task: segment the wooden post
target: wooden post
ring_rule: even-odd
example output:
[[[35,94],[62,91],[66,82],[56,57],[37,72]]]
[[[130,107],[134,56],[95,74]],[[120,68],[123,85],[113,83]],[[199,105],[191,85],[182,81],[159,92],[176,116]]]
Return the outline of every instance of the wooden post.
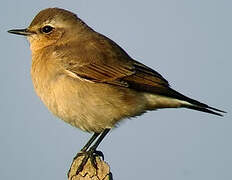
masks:
[[[80,156],[73,161],[70,170],[68,180],[113,180],[112,173],[110,172],[110,168],[108,164],[101,159],[101,158],[97,156],[96,159],[96,161],[98,169],[96,170],[93,166],[89,158],[88,160],[84,167],[82,171],[77,175],[76,174],[77,169],[81,163],[83,158],[85,157],[81,156]]]

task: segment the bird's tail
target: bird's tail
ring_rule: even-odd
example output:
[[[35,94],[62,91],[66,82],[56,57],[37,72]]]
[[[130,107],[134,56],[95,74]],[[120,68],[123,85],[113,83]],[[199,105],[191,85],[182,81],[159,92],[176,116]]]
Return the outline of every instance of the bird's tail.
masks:
[[[191,104],[193,105],[185,105],[184,107],[195,110],[204,112],[220,116],[224,116],[223,115],[222,113],[226,113],[227,112],[214,108],[207,105],[206,106],[202,106]]]
[[[223,116],[222,112],[223,113],[227,113],[226,112],[213,107],[209,106],[206,104],[200,102],[196,100],[190,98],[170,88],[168,92],[169,92],[170,97],[175,98],[179,100],[187,102],[188,103],[183,103],[182,107],[183,107],[195,110],[200,111],[207,113],[214,114],[214,115]]]

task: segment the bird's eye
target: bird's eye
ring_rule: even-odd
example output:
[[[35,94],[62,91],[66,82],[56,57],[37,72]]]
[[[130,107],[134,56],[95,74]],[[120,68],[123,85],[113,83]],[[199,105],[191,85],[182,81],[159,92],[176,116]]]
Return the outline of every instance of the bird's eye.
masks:
[[[41,29],[43,33],[47,34],[51,32],[54,28],[48,25],[45,26]]]

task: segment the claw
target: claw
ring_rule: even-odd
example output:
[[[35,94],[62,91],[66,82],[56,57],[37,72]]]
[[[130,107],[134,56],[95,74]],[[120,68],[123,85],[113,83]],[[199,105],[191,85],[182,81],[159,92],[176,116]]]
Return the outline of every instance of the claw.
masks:
[[[87,151],[82,151],[77,154],[74,158],[73,161],[77,159],[78,157],[83,156],[85,157],[83,158],[81,163],[77,169],[76,174],[77,176],[84,168],[84,167],[88,161],[89,158],[90,160],[92,165],[97,171],[98,169],[96,159],[97,156],[100,156],[104,161],[104,154],[100,151],[96,151],[95,149],[91,149],[91,148]],[[70,170],[69,171],[70,173]]]
[[[100,156],[104,161],[104,154],[100,151],[95,151],[94,154],[95,152],[95,156]]]
[[[82,149],[74,158],[71,166],[68,173],[68,177],[69,177],[72,166],[75,160],[80,156],[84,156],[84,157],[81,162],[81,163],[77,169],[75,174],[78,175],[84,168],[84,167],[88,161],[89,157],[90,159],[91,164],[96,170],[97,171],[98,169],[96,159],[96,157],[99,157],[103,159],[104,161],[104,154],[100,151],[96,151],[97,148],[103,139],[110,130],[111,129],[106,129],[101,133],[97,133],[95,132],[94,134],[87,143]],[[92,144],[99,135],[101,135],[100,136],[92,146]],[[88,151],[86,150],[89,149]]]
[[[98,169],[96,160],[96,156],[94,155],[93,159],[91,156],[90,159],[91,163],[93,167],[97,170]]]
[[[77,175],[82,171],[89,158],[89,156],[87,155],[85,155],[84,158],[83,158],[81,163],[77,169],[76,174]]]
[[[80,153],[79,151],[73,159],[73,161],[77,159],[78,157],[83,156],[86,154],[86,151],[80,151]]]

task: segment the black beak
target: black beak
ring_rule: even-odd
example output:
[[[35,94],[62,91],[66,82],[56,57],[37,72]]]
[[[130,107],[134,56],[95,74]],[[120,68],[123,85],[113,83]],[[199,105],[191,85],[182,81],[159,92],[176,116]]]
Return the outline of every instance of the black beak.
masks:
[[[8,33],[10,33],[20,35],[28,36],[34,34],[34,32],[31,32],[27,29],[12,29],[14,30],[9,30]]]

